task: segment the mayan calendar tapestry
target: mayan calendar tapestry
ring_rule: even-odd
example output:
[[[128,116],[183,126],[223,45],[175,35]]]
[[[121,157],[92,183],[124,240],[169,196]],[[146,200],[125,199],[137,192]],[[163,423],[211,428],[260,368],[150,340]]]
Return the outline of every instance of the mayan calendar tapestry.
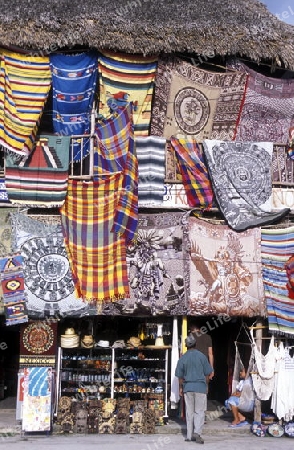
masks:
[[[127,247],[127,257],[130,292],[130,296],[108,306],[101,304],[100,314],[137,315],[186,315],[189,286],[188,245],[188,229],[187,214],[175,212],[173,213],[151,214],[139,214],[139,220],[138,237],[136,243]]]
[[[28,158],[23,162],[14,160],[9,153],[5,155],[5,181],[8,197],[12,203],[43,207],[60,207],[64,202],[67,190],[70,138],[61,136],[49,136],[43,135],[38,138]]]
[[[39,221],[19,213],[11,213],[13,240],[13,247],[21,253],[24,264],[24,271],[25,291],[27,295],[27,306],[30,317],[40,318],[50,316],[78,316],[86,313],[87,305],[75,296],[73,279],[64,243],[61,225],[47,225]]]
[[[87,156],[90,150],[90,141],[89,136],[85,137],[82,143],[80,135],[90,135],[91,116],[97,80],[97,70],[98,62],[96,52],[89,52],[87,53],[73,54],[69,55],[63,54],[50,54],[50,67],[52,74],[53,98],[53,122],[54,132],[62,136],[80,136],[73,140],[73,161],[79,161]]]
[[[262,228],[261,233],[261,249],[263,277],[263,281],[265,293],[268,321],[269,330],[273,333],[290,335],[294,335],[294,234],[294,226],[287,228],[268,229]]]
[[[121,191],[122,179],[119,172],[115,174],[103,177],[96,181],[90,182],[74,181],[70,180],[67,198],[64,205],[60,210],[64,238],[74,278],[76,295],[88,303],[96,305],[103,301],[115,301],[129,294],[126,257],[126,245],[125,238],[111,231],[113,227],[115,214],[119,199],[118,193]]]
[[[227,142],[215,140],[204,140],[203,146],[215,197],[221,211],[230,227],[237,231],[243,231],[252,227],[273,223],[288,214],[290,210],[287,208],[277,212],[271,212],[272,198],[272,180],[271,176],[272,170],[272,160],[273,144],[269,142],[252,142],[248,143],[240,142]]]
[[[226,226],[207,222],[190,216],[189,221],[190,253],[190,300],[188,310],[188,315],[222,315],[251,317],[256,316],[266,316],[262,278],[260,242],[260,228],[256,228],[239,233],[235,232]]]
[[[131,55],[109,52],[104,52],[99,57],[99,76],[100,94],[99,115],[108,118],[117,113],[128,104],[132,102],[134,106],[133,116],[134,118],[134,130],[135,136],[145,136],[149,134],[149,130],[151,117],[151,107],[154,85],[154,81],[157,64],[157,57],[151,56],[147,56],[141,57],[137,55]]]
[[[223,73],[208,72],[177,58],[167,58],[159,61],[156,79],[156,84],[151,123],[151,135],[165,136],[168,140],[172,135],[179,137],[194,136],[200,141],[206,138],[232,140],[234,135],[245,89],[247,74],[239,72]]]
[[[18,54],[2,49],[1,53],[0,76],[1,89],[0,94],[0,143],[5,148],[20,156],[28,154],[33,146],[35,135],[39,122],[51,85],[51,76],[48,57]]]
[[[248,67],[240,61],[232,61],[229,65],[229,67],[248,74],[248,83],[245,98],[236,132],[234,139],[242,141],[266,141],[280,143],[286,143],[288,139],[289,126],[293,125],[294,93],[294,80],[289,79],[271,78],[256,72]]]

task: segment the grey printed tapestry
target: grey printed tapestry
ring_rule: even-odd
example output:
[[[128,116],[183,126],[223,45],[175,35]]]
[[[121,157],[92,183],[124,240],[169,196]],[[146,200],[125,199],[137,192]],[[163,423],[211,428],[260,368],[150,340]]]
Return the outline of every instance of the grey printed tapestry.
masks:
[[[88,306],[82,300],[75,297],[72,275],[64,244],[63,237],[60,225],[48,225],[37,220],[32,219],[24,214],[16,213],[11,213],[12,227],[12,246],[15,251],[19,251],[23,257],[25,290],[27,297],[27,305],[29,317],[40,318],[51,316],[78,316],[86,314]]]
[[[272,204],[272,162],[273,144],[269,142],[228,142],[216,140],[204,140],[203,145],[209,172],[215,196],[217,202],[220,210],[231,228],[237,231],[243,231],[249,228],[272,223],[280,219],[289,213],[290,209],[286,208],[277,212],[271,212]]]

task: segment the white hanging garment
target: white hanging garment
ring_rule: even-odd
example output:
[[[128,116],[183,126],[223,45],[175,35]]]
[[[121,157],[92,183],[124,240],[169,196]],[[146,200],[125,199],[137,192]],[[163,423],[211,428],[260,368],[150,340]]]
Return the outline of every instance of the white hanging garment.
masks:
[[[294,358],[290,356],[289,349],[285,348],[282,342],[278,346],[277,363],[275,377],[275,383],[274,390],[271,403],[271,407],[273,411],[280,421],[282,418],[286,421],[291,421],[294,413],[294,385],[293,387],[294,379]]]
[[[276,362],[277,353],[277,349],[274,344],[274,336],[271,337],[268,351],[264,356],[258,348],[255,342],[253,340],[254,363],[252,373],[252,380],[254,389],[259,400],[269,400],[274,390],[275,382],[275,377],[274,377]]]
[[[180,399],[179,390],[179,379],[175,375],[176,366],[179,359],[179,353],[178,330],[178,322],[177,317],[173,317],[173,333],[172,340],[171,363],[171,396],[170,394],[171,408],[175,410]]]
[[[253,339],[253,347],[256,367],[259,374],[261,378],[266,379],[271,379],[274,375],[276,359],[277,349],[274,344],[274,336],[272,336],[270,342],[268,351],[264,356],[258,348],[256,344]]]

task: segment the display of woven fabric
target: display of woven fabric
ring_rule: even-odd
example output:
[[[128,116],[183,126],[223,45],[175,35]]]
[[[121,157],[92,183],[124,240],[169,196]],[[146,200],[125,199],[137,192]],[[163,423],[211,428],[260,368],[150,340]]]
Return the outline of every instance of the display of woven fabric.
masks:
[[[94,180],[104,179],[108,176],[119,173],[121,178],[121,185],[119,189],[115,191],[118,198],[113,219],[113,225],[111,231],[125,237],[126,241],[131,241],[136,237],[138,218],[138,162],[136,156],[134,139],[132,114],[133,106],[130,104],[120,110],[117,116],[97,123],[95,129],[98,143],[94,156]]]
[[[292,286],[289,282],[290,272],[287,275],[287,263],[294,253],[294,227],[282,228],[270,229],[262,228],[261,233],[261,249],[263,278],[263,282],[265,294],[267,311],[269,332],[281,334],[294,336],[294,298]]]
[[[1,87],[0,96],[0,143],[5,149],[9,150],[18,156],[24,155],[28,155],[34,143],[35,135],[50,88],[51,84],[51,76],[48,56],[37,56],[20,54],[1,49],[0,80]]]
[[[228,67],[248,75],[248,79],[245,97],[234,139],[245,142],[252,141],[263,141],[281,143],[288,143],[288,138],[289,129],[292,124],[294,103],[294,80],[269,77],[255,71],[247,66],[242,62],[238,60],[229,61]]]
[[[19,251],[23,258],[25,291],[27,295],[27,304],[29,315],[33,317],[41,318],[45,316],[68,315],[80,316],[86,312],[87,306],[80,298],[75,297],[73,279],[62,233],[61,225],[49,225],[20,213],[11,213],[13,248]]]
[[[165,174],[165,155],[166,139],[154,136],[150,136],[146,137],[137,137],[135,141],[136,143],[136,152],[138,160],[138,201],[139,206],[154,205],[162,205],[165,190],[164,186]]]
[[[240,233],[232,231],[229,227],[190,217],[189,222],[190,252],[190,290],[189,315],[215,315],[242,316],[249,317],[266,315],[262,278],[262,274],[260,240],[261,236],[260,227]]]
[[[229,226],[237,231],[243,231],[251,227],[255,227],[272,223],[279,220],[289,213],[290,209],[285,208],[277,212],[271,212],[271,206],[272,182],[271,175],[273,144],[269,142],[229,142],[214,140],[204,140],[203,145],[204,150],[215,197],[220,210],[224,216]]]
[[[204,159],[202,148],[197,143],[195,139],[189,138],[178,139],[173,136],[171,138],[171,146],[175,153],[182,177],[182,181],[184,186],[188,201],[189,206],[193,207],[198,206],[210,209],[213,202],[213,192],[207,168]]]
[[[95,305],[102,301],[115,301],[128,295],[129,291],[126,256],[126,246],[124,238],[112,232],[117,202],[116,193],[120,191],[121,183],[120,173],[97,181],[90,182],[76,181],[70,181],[67,197],[64,206],[60,209],[63,234],[73,276],[77,297]]]
[[[23,162],[14,160],[9,153],[5,155],[5,164],[6,168],[5,175],[5,182],[9,200],[14,204],[23,204],[34,207],[60,207],[64,202],[67,190],[70,138],[59,136],[47,136],[43,135],[38,138],[28,158]]]
[[[116,306],[123,314],[147,314],[158,315],[162,314],[169,315],[182,314],[186,311],[189,288],[189,270],[187,265],[188,259],[188,245],[187,220],[186,213],[174,212],[173,213],[151,214],[139,214],[139,221],[137,242],[127,247],[127,255],[129,274],[130,297],[117,302]]]
[[[3,299],[5,318],[6,316],[6,325],[13,325],[23,323],[28,321],[28,317],[24,285],[23,258],[19,253],[0,258],[0,276]]]
[[[88,136],[83,139],[83,146],[81,146],[81,135],[89,135],[90,133],[91,116],[97,79],[97,71],[98,61],[96,52],[87,52],[76,54],[50,54],[50,67],[52,74],[53,100],[53,122],[54,132],[62,136],[79,136],[73,142],[73,160],[78,161],[84,158],[88,155],[90,148],[90,140]]]
[[[133,102],[134,106],[134,131],[136,136],[147,136],[149,133],[151,114],[151,107],[154,85],[154,81],[157,64],[157,57],[151,56],[142,56],[118,53],[108,52],[104,51],[99,57],[99,74],[100,94],[99,115],[108,118],[126,106],[129,102]]]
[[[151,129],[151,135],[163,136],[168,139],[173,135],[177,137],[185,137],[190,135],[201,141],[206,138],[232,140],[234,135],[244,95],[247,76],[245,73],[235,71],[226,73],[209,72],[178,58],[167,57],[159,60],[156,78],[156,86],[152,110]]]

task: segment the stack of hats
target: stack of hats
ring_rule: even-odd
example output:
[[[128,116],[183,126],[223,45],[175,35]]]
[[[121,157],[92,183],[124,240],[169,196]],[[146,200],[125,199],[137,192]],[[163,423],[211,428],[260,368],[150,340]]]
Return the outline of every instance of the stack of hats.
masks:
[[[74,348],[79,346],[79,336],[76,334],[74,329],[72,328],[67,328],[64,335],[61,335],[61,347],[66,348]]]

